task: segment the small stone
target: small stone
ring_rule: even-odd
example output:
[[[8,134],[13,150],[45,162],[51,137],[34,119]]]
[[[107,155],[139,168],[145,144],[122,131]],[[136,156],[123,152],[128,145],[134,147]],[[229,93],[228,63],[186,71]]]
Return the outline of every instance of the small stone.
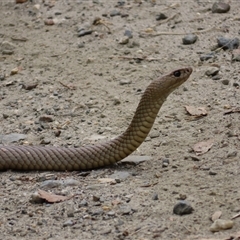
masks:
[[[160,134],[158,131],[154,131],[150,133],[149,136],[151,139],[156,138],[157,138],[161,135]]]
[[[30,200],[30,202],[36,204],[43,203],[44,202],[44,198],[43,200],[39,195],[38,192],[36,192],[32,194]]]
[[[168,167],[169,163],[169,159],[165,158],[162,160],[162,166],[163,168]]]
[[[117,180],[120,180],[120,183],[123,179],[124,180],[131,176],[131,174],[129,172],[125,171],[115,171],[114,173],[109,176],[109,178]]]
[[[121,15],[120,11],[115,9],[111,11],[110,14],[111,17],[117,16]]]
[[[67,220],[67,221],[63,223],[63,227],[72,226],[76,223],[74,221],[70,219],[71,220]]]
[[[217,67],[209,67],[205,73],[207,76],[214,76],[218,74],[219,72],[219,68]]]
[[[179,201],[176,205],[175,205],[173,209],[173,213],[179,215],[189,214],[193,212],[194,210],[188,202],[184,200]]]
[[[239,47],[239,40],[238,38],[230,39],[224,37],[221,37],[217,38],[218,47],[220,47],[224,50],[229,50],[227,49],[231,50],[236,49]]]
[[[6,80],[5,79],[6,76],[5,75],[0,75],[0,81]]]
[[[74,212],[71,210],[72,211],[68,211],[67,214],[68,217],[74,217]]]
[[[83,43],[78,43],[78,48],[84,48],[85,46],[85,44]]]
[[[196,36],[198,35],[193,34],[189,34],[185,36],[182,40],[183,44],[186,45],[192,44],[196,42],[198,37]]]
[[[2,51],[6,50],[11,51],[12,51],[17,47],[12,43],[7,41],[3,41],[1,45],[0,46]]]
[[[95,195],[93,195],[93,200],[94,202],[98,202],[100,199],[101,198]]]
[[[124,35],[125,36],[127,36],[129,38],[133,38],[132,31],[130,30],[125,30]]]
[[[121,85],[128,85],[132,83],[132,81],[128,79],[121,79],[119,83]]]
[[[206,61],[215,57],[214,53],[209,53],[207,54],[201,55],[200,58],[201,61]]]
[[[93,31],[91,30],[87,30],[81,29],[80,31],[79,29],[78,36],[79,37],[81,37],[86,35],[90,35]]]
[[[39,117],[39,121],[44,122],[53,122],[53,116],[49,115],[44,115]]]
[[[159,198],[157,193],[154,193],[152,199],[154,200],[158,200]]]
[[[222,2],[215,2],[212,7],[212,13],[225,13],[229,11],[230,9],[230,5],[226,3]]]
[[[237,155],[237,151],[230,151],[229,153],[228,151],[227,158],[229,158],[236,157]]]
[[[113,103],[114,105],[118,105],[122,102],[120,100],[116,95],[113,99]]]
[[[137,165],[143,162],[151,160],[153,158],[150,156],[137,156],[132,155],[127,157],[124,159],[120,161],[123,163],[125,163],[133,165]]]
[[[88,202],[86,200],[82,200],[79,204],[79,207],[84,207],[88,206]]]
[[[120,39],[118,43],[124,45],[128,43],[129,41],[129,37],[125,36],[124,37]]]
[[[52,19],[46,19],[45,21],[44,19],[44,24],[48,26],[51,26],[55,24],[54,20]]]
[[[117,2],[117,6],[122,6],[126,3],[125,2],[124,0],[120,0]]]
[[[232,52],[232,61],[240,61],[240,49],[234,49]]]
[[[156,21],[163,20],[167,19],[168,17],[163,13],[158,13],[156,16]]]
[[[234,223],[232,220],[217,219],[217,221],[216,219],[212,225],[211,224],[210,231],[213,232],[217,232],[222,230],[231,229],[233,227]]]
[[[217,175],[217,172],[215,172],[212,170],[210,170],[209,173],[209,175],[213,175],[211,176]]]
[[[23,140],[27,137],[26,136],[25,134],[14,133],[10,133],[12,134],[0,135],[0,142],[3,143],[10,143],[17,142],[21,140]]]
[[[120,205],[120,214],[125,215],[129,215],[130,214],[132,210],[130,206],[126,205],[122,205],[121,207]]]
[[[106,213],[108,214],[106,215],[111,216],[115,216],[117,214],[113,211],[110,211]]]
[[[229,80],[227,79],[223,79],[225,80],[222,80],[223,85],[228,85],[229,84]]]

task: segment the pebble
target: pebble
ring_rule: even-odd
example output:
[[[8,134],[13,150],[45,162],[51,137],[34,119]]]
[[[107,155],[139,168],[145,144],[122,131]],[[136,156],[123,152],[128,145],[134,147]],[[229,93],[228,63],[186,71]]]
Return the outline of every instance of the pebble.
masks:
[[[158,200],[159,198],[157,193],[154,193],[152,197],[153,200]]]
[[[15,51],[13,50],[17,47],[12,43],[7,41],[3,41],[1,45],[1,49],[2,53],[4,51]]]
[[[121,79],[119,83],[121,85],[127,85],[132,83],[132,81],[128,79],[127,80],[125,79]]]
[[[215,57],[215,54],[213,53],[210,53],[202,55],[200,57],[201,62],[202,61],[206,61]]]
[[[210,231],[213,232],[217,232],[222,230],[231,229],[233,227],[234,223],[232,220],[217,219],[217,221],[216,219],[212,225],[211,224]]]
[[[23,140],[27,137],[26,136],[25,134],[14,133],[10,133],[12,134],[0,135],[0,142],[3,143],[9,143],[18,142],[19,140]]]
[[[219,68],[217,67],[210,67],[206,70],[205,74],[208,76],[214,76],[218,74],[219,72]]]
[[[125,215],[129,215],[132,211],[131,207],[127,205],[122,205],[121,207],[120,205],[119,212],[120,214]]]
[[[78,37],[81,37],[87,35],[89,35],[94,31],[90,30],[86,30],[82,29],[78,31]]]
[[[121,38],[118,42],[120,44],[124,45],[128,43],[129,41],[129,37],[125,36]]]
[[[129,38],[133,38],[132,31],[130,30],[125,30],[124,35],[125,36],[127,36]]]
[[[51,26],[55,24],[53,19],[46,19],[45,21],[44,19],[44,24],[48,26]]]
[[[39,195],[38,192],[34,192],[31,196],[30,198],[30,202],[36,204],[43,203],[44,202],[44,198],[43,200]]]
[[[163,169],[164,167],[168,167],[169,163],[169,159],[165,158],[162,160],[162,165]]]
[[[131,174],[129,172],[125,171],[116,171],[111,175],[110,174],[109,178],[117,180],[124,180],[131,176]]]
[[[71,220],[67,220],[67,221],[63,223],[63,227],[72,226],[76,223],[74,221],[70,219]]]
[[[196,42],[198,37],[196,36],[198,35],[193,34],[189,34],[184,37],[182,39],[183,44],[186,45],[192,44]]]
[[[39,119],[40,122],[53,122],[53,116],[49,115],[42,115],[44,116],[40,116]]]
[[[77,180],[73,179],[67,179],[63,180],[47,180],[41,183],[40,188],[48,189],[57,187],[62,186],[66,187],[69,186],[78,186],[79,184],[79,182]]]
[[[228,3],[220,2],[215,2],[212,7],[212,13],[225,13],[229,11],[230,9],[230,5]]]
[[[168,17],[163,13],[158,13],[156,16],[156,21],[163,20],[167,19]]]
[[[88,206],[88,202],[87,201],[83,199],[79,204],[79,207],[84,207]]]
[[[122,6],[126,3],[125,2],[124,0],[120,0],[117,2],[117,6]]]
[[[229,80],[227,79],[223,79],[225,80],[222,80],[223,85],[229,85]]]
[[[240,49],[234,49],[232,53],[232,61],[240,61]]]
[[[239,47],[239,39],[237,38],[229,39],[224,37],[221,37],[217,38],[218,47],[220,47],[225,50],[229,50],[227,49],[231,50],[236,49]]]
[[[160,134],[158,131],[154,131],[150,133],[149,136],[151,139],[156,138],[157,138],[161,135]]]
[[[133,165],[137,165],[146,161],[148,161],[152,159],[152,157],[150,156],[137,156],[132,155],[127,157],[124,159],[120,161],[123,163],[125,163]]]
[[[174,205],[173,212],[174,214],[179,215],[189,214],[193,212],[194,210],[188,202],[184,200],[179,201],[175,206]]]
[[[121,15],[121,12],[118,10],[115,9],[111,11],[110,14],[111,17],[117,16]]]

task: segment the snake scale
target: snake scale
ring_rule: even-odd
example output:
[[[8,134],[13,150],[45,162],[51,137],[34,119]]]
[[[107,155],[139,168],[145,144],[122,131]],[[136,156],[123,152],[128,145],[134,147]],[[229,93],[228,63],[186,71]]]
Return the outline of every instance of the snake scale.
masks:
[[[192,68],[190,67],[178,69],[151,82],[143,94],[132,120],[126,131],[114,139],[107,142],[94,145],[85,146],[77,148],[51,147],[35,146],[0,146],[0,170],[48,170],[63,171],[84,170],[98,168],[116,163],[129,155],[138,148],[147,136],[163,103],[171,92],[173,91],[189,78],[192,72]]]

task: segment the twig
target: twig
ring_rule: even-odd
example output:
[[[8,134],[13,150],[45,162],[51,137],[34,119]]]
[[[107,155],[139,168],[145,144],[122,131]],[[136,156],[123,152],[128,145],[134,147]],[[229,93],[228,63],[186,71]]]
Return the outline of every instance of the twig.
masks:
[[[153,37],[163,35],[185,35],[188,33],[184,32],[185,33],[181,32],[183,33],[177,32],[157,32],[159,33],[152,34],[142,33],[145,34],[147,36],[151,36]],[[223,30],[213,27],[211,28],[209,28],[204,30],[192,31],[188,31],[194,34],[199,34],[207,32],[214,30],[222,31]]]
[[[150,58],[146,56],[139,57],[129,56],[118,56],[118,58],[120,58],[130,60],[139,60],[154,61],[159,61],[163,59],[159,58]]]
[[[238,213],[231,218],[232,221],[234,219],[240,217],[240,212]]]
[[[75,90],[76,88],[76,86],[70,86],[65,84],[60,81],[59,83],[63,86],[71,90]]]

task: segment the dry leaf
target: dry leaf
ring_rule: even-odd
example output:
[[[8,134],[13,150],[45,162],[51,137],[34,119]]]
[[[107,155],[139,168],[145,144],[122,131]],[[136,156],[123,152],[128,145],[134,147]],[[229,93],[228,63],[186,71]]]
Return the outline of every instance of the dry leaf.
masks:
[[[217,211],[212,215],[211,219],[213,222],[221,217],[222,213],[221,211]]]
[[[193,149],[196,155],[201,155],[209,151],[213,145],[214,141],[215,140],[211,139],[209,140],[197,143],[193,146]]]
[[[192,116],[198,116],[196,117],[206,116],[208,114],[205,108],[203,107],[186,106],[185,106],[186,111]]]
[[[53,194],[39,189],[38,191],[39,197],[45,200],[50,203],[54,203],[68,200],[72,198],[74,196],[65,196]]]

